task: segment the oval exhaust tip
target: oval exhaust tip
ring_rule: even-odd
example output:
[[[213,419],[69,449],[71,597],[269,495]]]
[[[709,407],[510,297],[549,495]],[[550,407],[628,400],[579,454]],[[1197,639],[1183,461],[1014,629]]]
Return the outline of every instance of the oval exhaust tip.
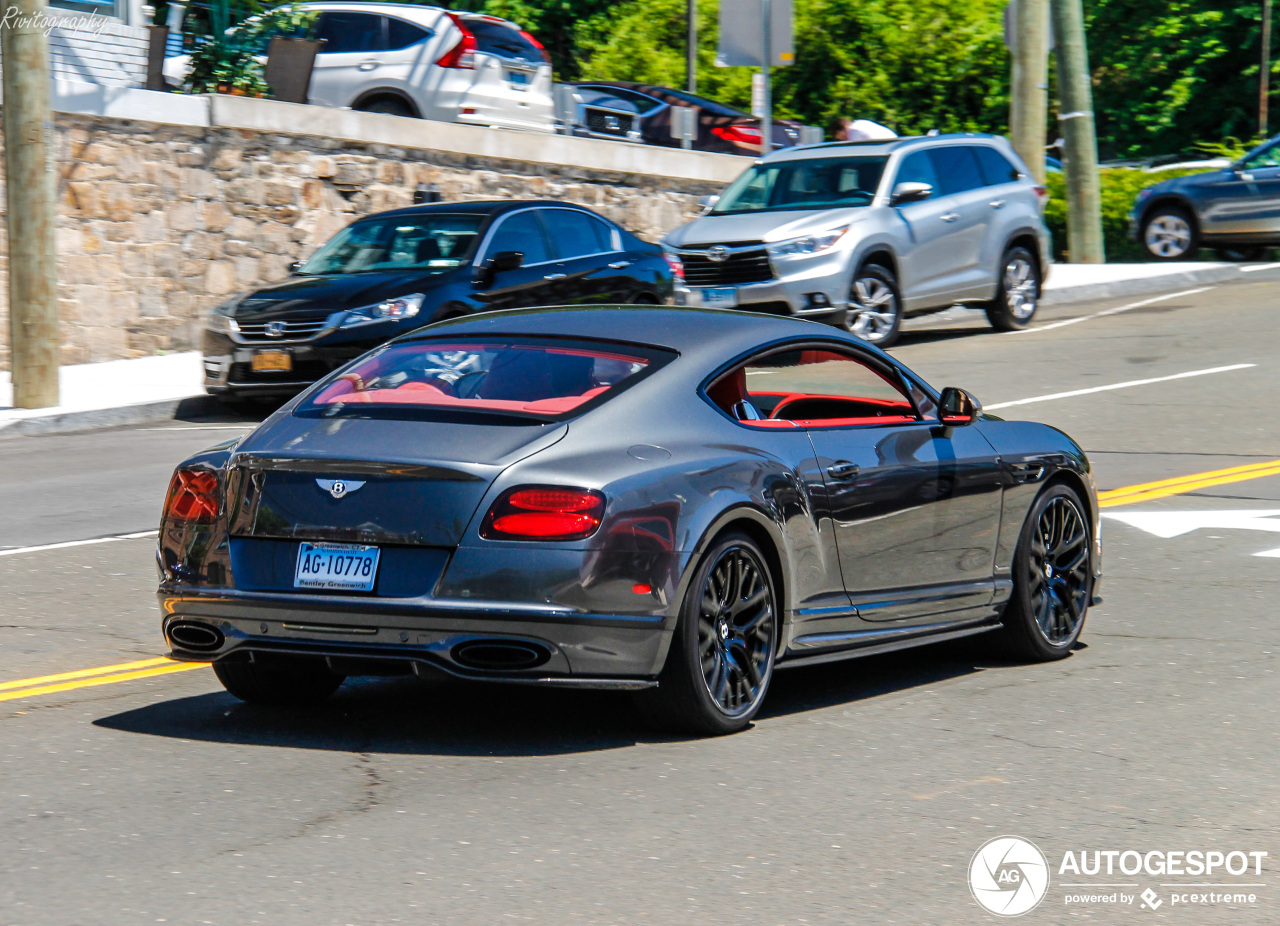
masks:
[[[455,662],[468,668],[484,671],[514,671],[535,668],[549,661],[551,654],[545,647],[523,641],[495,640],[475,640],[459,644],[453,648],[450,655]]]
[[[212,651],[221,647],[225,640],[223,633],[216,627],[202,623],[187,621],[178,621],[169,626],[169,636],[171,641],[182,649],[200,652]]]

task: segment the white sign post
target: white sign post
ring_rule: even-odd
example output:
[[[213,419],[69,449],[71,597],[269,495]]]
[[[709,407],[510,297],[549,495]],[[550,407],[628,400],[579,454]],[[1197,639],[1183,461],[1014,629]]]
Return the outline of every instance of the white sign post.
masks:
[[[762,155],[773,151],[772,130],[771,67],[788,66],[794,62],[793,0],[720,0],[720,39],[715,64],[722,67],[736,66],[759,67],[759,93],[753,78],[752,112],[761,118],[761,145]]]

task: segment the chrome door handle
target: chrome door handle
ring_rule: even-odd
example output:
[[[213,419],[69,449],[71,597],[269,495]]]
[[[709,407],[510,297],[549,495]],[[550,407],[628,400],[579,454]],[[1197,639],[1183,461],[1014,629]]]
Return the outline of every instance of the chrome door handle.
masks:
[[[945,222],[953,222],[959,219],[960,215],[957,213],[951,212],[953,213],[947,213],[940,216],[941,220]]]
[[[551,281],[555,281],[565,279],[567,278],[567,274],[563,273],[552,273],[544,275],[544,280]]]
[[[375,61],[363,61],[358,66],[358,70],[363,71],[370,71],[374,69],[378,66],[379,62]]]
[[[1005,204],[1005,200],[992,200],[989,204],[992,208],[997,209],[1002,208]]]
[[[860,467],[856,464],[846,461],[838,461],[826,469],[827,475],[836,480],[847,480],[856,477],[860,471]]]
[[[631,265],[631,261],[616,261],[608,264],[608,267],[612,269],[623,269]]]

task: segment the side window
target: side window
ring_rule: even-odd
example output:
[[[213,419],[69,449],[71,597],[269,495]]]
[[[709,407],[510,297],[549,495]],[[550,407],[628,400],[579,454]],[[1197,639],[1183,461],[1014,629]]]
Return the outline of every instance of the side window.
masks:
[[[611,251],[611,235],[602,223],[583,213],[566,209],[542,209],[542,217],[557,256],[562,259],[576,258]]]
[[[523,261],[525,265],[540,263],[552,259],[545,232],[536,210],[528,210],[513,214],[502,220],[488,246],[485,257],[489,258],[502,251],[518,251],[524,255]]]
[[[432,34],[429,30],[410,22],[393,17],[387,17],[388,39],[386,46],[388,50],[398,50],[406,48],[427,38]]]
[[[972,150],[977,157],[983,175],[987,185],[996,185],[1017,180],[1020,175],[1018,169],[1002,154],[994,148],[986,146],[974,146]]]
[[[1244,166],[1248,169],[1260,169],[1280,167],[1280,144],[1274,144],[1245,161]]]
[[[317,24],[316,37],[327,41],[322,50],[323,54],[381,51],[387,49],[384,34],[384,17],[374,14],[334,11],[322,13]]]
[[[980,172],[977,160],[973,153],[972,146],[952,146],[929,149],[928,153],[938,177],[941,195],[952,195],[983,187],[985,182]]]
[[[764,427],[804,427],[871,426],[908,423],[919,420],[910,397],[890,378],[854,356],[840,351],[816,348],[784,350],[753,361],[724,376],[707,390],[708,397],[726,412],[750,425]]]
[[[931,160],[927,151],[919,151],[906,156],[899,167],[895,183],[910,182],[928,183],[934,190],[934,196],[939,195],[938,179]]]

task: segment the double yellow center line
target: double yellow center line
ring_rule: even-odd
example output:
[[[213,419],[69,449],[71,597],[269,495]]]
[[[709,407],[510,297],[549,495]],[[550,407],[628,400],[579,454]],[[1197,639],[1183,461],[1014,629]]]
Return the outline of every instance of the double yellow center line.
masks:
[[[169,674],[206,667],[207,663],[192,663],[178,662],[166,657],[161,657],[132,662],[37,677],[8,682],[0,683],[0,701],[7,701],[88,687],[111,684]]]
[[[1139,484],[1098,493],[1099,506],[1104,508],[1131,504],[1183,494],[1199,489],[1280,474],[1280,460],[1268,461]]]

